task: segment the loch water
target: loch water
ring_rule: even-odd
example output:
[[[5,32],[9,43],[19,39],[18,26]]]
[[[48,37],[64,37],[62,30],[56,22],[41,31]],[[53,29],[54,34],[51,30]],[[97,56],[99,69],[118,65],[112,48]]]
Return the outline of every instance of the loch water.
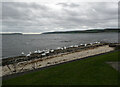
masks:
[[[115,43],[113,42],[118,42],[118,33],[82,33],[78,34],[46,34],[34,35],[36,34],[32,35],[2,35],[2,43],[1,42],[0,44],[2,44],[2,54],[2,58],[12,57],[13,56],[17,56],[21,55],[21,52],[25,52],[23,53],[28,54],[30,52],[34,52],[36,50],[50,49],[54,49],[58,47],[62,47],[65,46],[67,47],[71,45],[78,45],[86,43],[89,43],[97,41],[102,41],[111,42]]]

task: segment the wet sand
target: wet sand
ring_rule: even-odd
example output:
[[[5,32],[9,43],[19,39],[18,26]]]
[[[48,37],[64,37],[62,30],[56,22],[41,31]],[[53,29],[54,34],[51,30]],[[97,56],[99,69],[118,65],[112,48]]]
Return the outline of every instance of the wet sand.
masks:
[[[40,68],[48,66],[57,64],[73,60],[84,58],[88,56],[96,55],[99,54],[109,52],[114,50],[114,48],[110,47],[108,46],[110,45],[102,45],[104,46],[97,47],[93,49],[89,49],[78,52],[68,53],[60,54],[49,57],[46,57],[42,59],[37,59],[21,62],[20,62],[15,65],[11,64],[7,66],[8,65],[2,66],[2,76],[9,75],[15,73],[17,73],[31,70]],[[14,71],[16,70],[16,72],[12,72]]]

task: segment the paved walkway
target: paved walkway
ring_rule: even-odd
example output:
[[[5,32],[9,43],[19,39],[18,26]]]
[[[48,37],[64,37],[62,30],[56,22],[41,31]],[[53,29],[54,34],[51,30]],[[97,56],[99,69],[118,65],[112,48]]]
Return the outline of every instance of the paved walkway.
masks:
[[[108,64],[115,69],[120,72],[120,62],[107,62],[107,64]]]

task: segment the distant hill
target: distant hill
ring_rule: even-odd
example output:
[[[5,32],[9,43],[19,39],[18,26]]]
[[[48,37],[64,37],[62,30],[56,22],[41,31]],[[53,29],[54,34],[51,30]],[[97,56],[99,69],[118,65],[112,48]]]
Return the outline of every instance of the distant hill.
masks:
[[[1,33],[0,35],[24,35],[21,33]]]
[[[83,30],[70,31],[62,31],[50,32],[46,32],[41,34],[60,34],[64,33],[62,34],[66,33],[64,34],[69,33],[96,33],[109,32],[120,32],[120,29],[113,29],[107,28],[105,29],[95,29],[89,30],[85,30],[81,31]]]

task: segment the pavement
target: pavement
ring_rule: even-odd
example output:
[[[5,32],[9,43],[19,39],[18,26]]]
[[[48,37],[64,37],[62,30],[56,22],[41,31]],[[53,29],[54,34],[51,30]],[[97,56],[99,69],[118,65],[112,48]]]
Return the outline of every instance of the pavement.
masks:
[[[115,69],[120,72],[120,62],[105,62]]]

